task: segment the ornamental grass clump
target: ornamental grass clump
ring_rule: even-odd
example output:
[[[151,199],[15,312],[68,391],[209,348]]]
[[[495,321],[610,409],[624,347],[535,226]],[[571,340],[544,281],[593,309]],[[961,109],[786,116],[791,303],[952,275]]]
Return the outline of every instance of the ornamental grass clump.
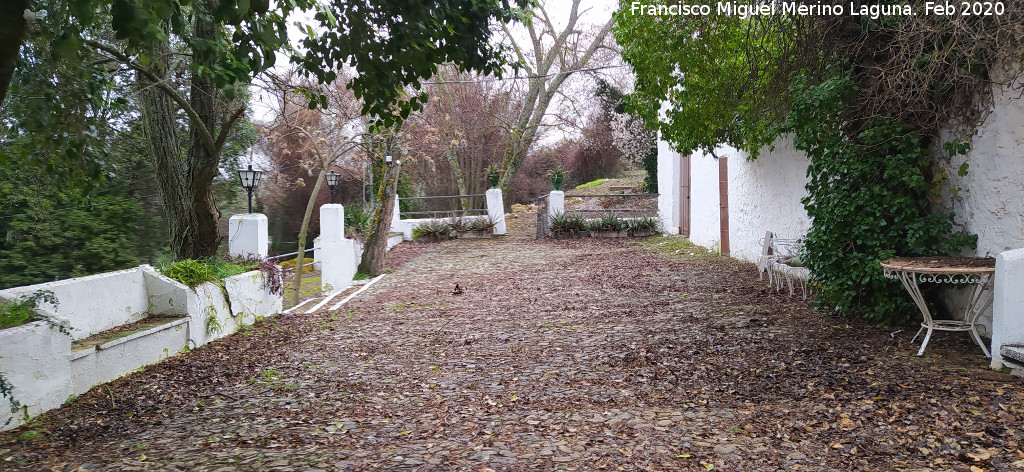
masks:
[[[202,259],[186,259],[174,262],[160,269],[161,273],[166,276],[190,287],[194,287],[206,282],[218,282],[226,278],[256,269],[260,265],[258,260],[239,258],[228,259],[217,257],[210,257]]]

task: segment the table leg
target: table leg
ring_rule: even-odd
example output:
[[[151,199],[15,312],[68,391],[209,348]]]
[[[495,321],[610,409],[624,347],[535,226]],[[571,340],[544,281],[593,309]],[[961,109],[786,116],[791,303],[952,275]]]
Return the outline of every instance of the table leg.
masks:
[[[981,338],[977,330],[977,319],[992,305],[993,299],[993,294],[990,289],[990,285],[992,280],[991,275],[986,274],[975,284],[975,288],[971,298],[967,306],[965,307],[964,316],[965,321],[970,324],[970,333],[974,341],[980,346],[987,358],[991,358],[991,353]]]

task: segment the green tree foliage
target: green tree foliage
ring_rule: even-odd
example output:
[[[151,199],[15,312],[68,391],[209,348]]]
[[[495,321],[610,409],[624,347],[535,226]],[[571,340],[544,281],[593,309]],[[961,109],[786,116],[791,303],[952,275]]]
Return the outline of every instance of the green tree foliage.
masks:
[[[0,215],[0,287],[25,285],[131,267],[138,263],[133,250],[138,219],[142,211],[134,199],[116,195],[99,195],[83,198],[78,195],[76,188],[66,188],[62,180],[38,168],[29,166],[2,166],[0,170],[0,205],[4,214]]]
[[[613,30],[617,42],[622,48],[622,56],[633,68],[637,79],[634,93],[629,96],[629,105],[681,153],[686,154],[696,150],[710,151],[720,144],[727,144],[750,153],[756,157],[758,150],[774,140],[785,117],[788,103],[786,87],[798,61],[794,58],[797,43],[785,41],[793,36],[794,23],[784,20],[768,24],[755,19],[742,19],[736,15],[717,14],[716,2],[702,1],[689,3],[710,5],[712,14],[707,16],[641,15],[631,11],[631,2],[622,0]],[[669,4],[677,2],[655,1],[647,4]]]
[[[905,126],[887,117],[879,117],[864,131],[851,131],[850,124],[841,119],[841,112],[858,90],[847,74],[810,87],[803,80],[793,85],[793,106],[788,130],[794,132],[796,148],[805,152],[809,159],[807,195],[803,202],[813,223],[805,239],[806,260],[816,287],[816,305],[846,316],[860,315],[873,321],[891,324],[904,322],[916,311],[901,285],[883,277],[880,261],[890,258],[941,255],[959,252],[962,248],[975,246],[977,237],[953,233],[953,215],[949,213],[930,213],[928,207],[929,182],[925,175],[932,162],[930,154],[916,134],[908,132]]]

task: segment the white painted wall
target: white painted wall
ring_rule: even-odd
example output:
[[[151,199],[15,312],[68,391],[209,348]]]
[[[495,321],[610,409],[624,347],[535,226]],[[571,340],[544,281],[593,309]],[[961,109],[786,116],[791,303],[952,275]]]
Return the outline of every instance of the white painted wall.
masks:
[[[808,181],[806,170],[809,162],[803,153],[794,149],[791,136],[777,140],[773,150],[769,147],[763,148],[755,161],[748,161],[746,153],[738,153],[728,161],[729,181],[730,246],[732,257],[756,263],[761,254],[763,248],[760,242],[767,230],[782,238],[801,239],[810,228],[810,219],[800,200],[808,194],[805,188]]]
[[[1024,100],[1016,99],[1020,91],[1009,91],[999,88],[994,93],[994,105],[990,115],[973,138],[971,151],[966,155],[952,158],[946,174],[951,176],[944,191],[944,204],[955,212],[957,222],[963,225],[969,233],[978,234],[978,246],[976,254],[993,256],[1007,250],[1024,247]],[[967,174],[962,177],[955,175],[962,162],[967,162],[969,166]],[[957,196],[951,195],[953,186],[961,189]]]
[[[496,223],[494,229],[493,234],[498,235],[502,235],[506,234],[506,226],[503,202],[503,194],[501,190],[497,188],[492,188],[485,191],[487,215],[490,219]]]
[[[748,154],[727,146],[721,146],[714,151],[718,157],[728,157],[730,249],[732,257],[753,262],[761,255],[761,240],[767,230],[785,238],[802,238],[810,228],[810,220],[800,200],[805,196],[807,159],[802,153],[793,149],[792,138],[784,138],[775,143],[774,148],[766,147],[755,161],[746,160]],[[690,240],[696,244],[720,251],[720,238],[719,163],[711,154],[694,153],[691,158],[691,209]],[[680,193],[679,186],[681,157],[662,142],[659,146],[659,212],[663,222],[677,230],[665,232],[678,234]]]
[[[691,157],[690,237],[689,238],[693,243],[720,251],[720,206],[718,176],[718,161],[709,154],[694,153]],[[718,149],[718,155],[727,155],[724,149]],[[674,191],[678,194],[678,189]]]
[[[1003,252],[997,256],[994,289],[991,347],[991,368],[998,369],[1003,367],[1002,358],[1000,354],[1000,347],[1004,344],[1011,344],[1024,345],[1024,290],[1020,289],[1024,281],[1024,248]]]
[[[228,237],[229,253],[232,257],[255,258],[261,259],[267,257],[269,240],[268,233],[268,220],[265,215],[256,213],[232,215],[229,220],[229,233]]]
[[[235,332],[242,325],[251,325],[258,319],[281,313],[283,308],[283,296],[271,294],[263,288],[265,277],[261,271],[255,270],[223,279],[230,303],[231,313],[235,327],[230,332]]]
[[[54,293],[59,303],[56,307],[48,304],[43,304],[37,308],[40,313],[59,320],[66,321],[70,326],[75,340],[124,324],[139,320],[146,316],[149,305],[143,272],[139,267],[125,270],[8,289],[0,291],[0,297],[15,299],[29,295],[40,290],[48,290]]]
[[[183,318],[90,348],[71,352],[71,363],[62,367],[66,370],[70,370],[71,380],[70,391],[64,393],[65,399],[70,396],[83,394],[95,386],[123,376],[143,366],[157,362],[176,354],[186,345],[189,318]]]
[[[682,157],[676,152],[672,150],[666,141],[658,139],[658,148],[657,175],[659,193],[658,200],[659,215],[664,233],[674,235],[679,234],[680,220],[680,204],[681,200],[680,189],[680,169]]]
[[[0,430],[12,429],[24,423],[28,416],[35,416],[45,411],[59,407],[71,393],[71,380],[69,366],[71,351],[71,338],[55,329],[45,321],[38,321],[17,327],[0,330],[0,371],[13,387],[12,395],[22,406],[13,412],[8,398],[0,396]]]

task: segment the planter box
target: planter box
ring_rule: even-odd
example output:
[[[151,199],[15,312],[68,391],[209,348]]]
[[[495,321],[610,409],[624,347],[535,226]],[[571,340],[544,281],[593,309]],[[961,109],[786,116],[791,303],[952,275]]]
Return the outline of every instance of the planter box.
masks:
[[[625,231],[599,231],[593,233],[594,237],[615,238],[627,237],[628,233]]]
[[[657,232],[653,230],[648,230],[650,231],[639,231],[630,233],[630,236],[635,237],[646,237],[653,236]]]
[[[419,243],[433,243],[446,241],[450,238],[446,235],[432,235],[428,236],[413,237],[413,241]]]
[[[457,233],[457,239],[490,239],[494,236],[492,232],[470,231],[461,231]]]

